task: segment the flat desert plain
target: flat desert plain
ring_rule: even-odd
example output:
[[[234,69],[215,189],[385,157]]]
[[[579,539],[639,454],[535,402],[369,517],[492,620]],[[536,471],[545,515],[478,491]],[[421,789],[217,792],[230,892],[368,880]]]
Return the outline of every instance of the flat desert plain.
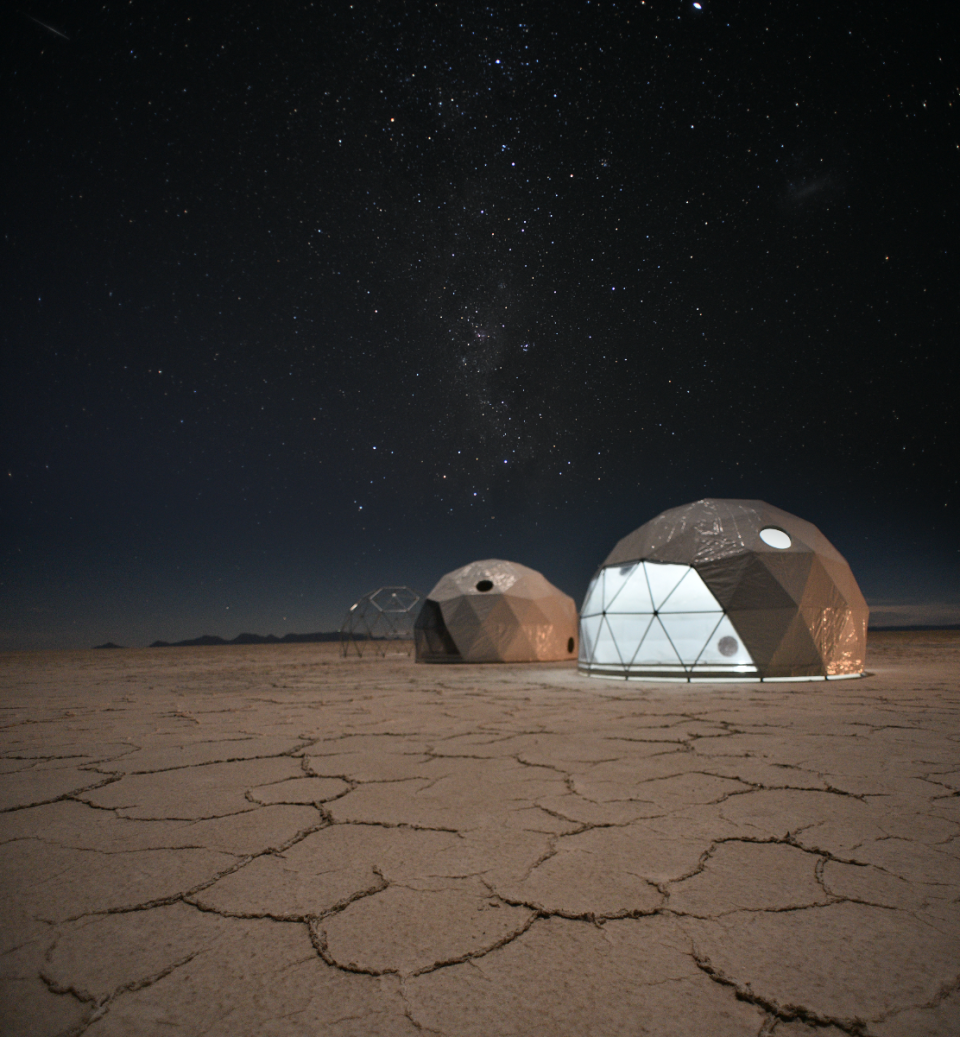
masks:
[[[0,657],[1,1031],[3,1035],[141,1035],[399,1037],[635,1037],[840,1037],[957,1037],[960,1017],[960,633],[873,634],[866,679],[836,682],[689,686],[582,679],[570,665],[420,666],[405,657],[342,660],[320,645],[11,654]]]

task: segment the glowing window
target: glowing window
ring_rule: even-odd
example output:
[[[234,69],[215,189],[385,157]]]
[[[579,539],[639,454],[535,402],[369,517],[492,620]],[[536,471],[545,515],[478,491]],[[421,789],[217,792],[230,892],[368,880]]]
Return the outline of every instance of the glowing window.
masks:
[[[783,550],[788,549],[792,543],[790,536],[784,531],[775,527],[766,527],[759,532],[760,539],[767,545],[776,549]]]

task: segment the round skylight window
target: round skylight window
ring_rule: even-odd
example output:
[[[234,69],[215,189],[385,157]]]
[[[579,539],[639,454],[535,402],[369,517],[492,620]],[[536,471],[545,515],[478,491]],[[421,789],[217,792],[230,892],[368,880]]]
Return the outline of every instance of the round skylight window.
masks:
[[[792,543],[790,536],[784,531],[775,527],[766,527],[760,531],[759,535],[761,540],[767,545],[776,549],[783,550],[788,549]]]
[[[494,585],[492,581],[488,579],[481,579],[476,585],[476,589],[481,592],[487,592],[491,590]]]
[[[725,636],[720,638],[717,646],[721,654],[726,657],[731,657],[737,653],[739,646],[737,639],[731,636]]]

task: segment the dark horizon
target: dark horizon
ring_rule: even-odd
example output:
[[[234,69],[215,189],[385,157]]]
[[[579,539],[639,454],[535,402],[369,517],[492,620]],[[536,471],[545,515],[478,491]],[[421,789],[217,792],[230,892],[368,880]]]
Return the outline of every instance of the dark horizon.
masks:
[[[90,650],[114,649],[118,650],[151,648],[188,647],[240,647],[252,645],[283,645],[313,643],[338,643],[343,639],[340,630],[305,634],[288,633],[284,635],[261,635],[245,632],[232,639],[226,639],[216,635],[203,635],[178,642],[155,641],[147,645],[122,645],[111,642],[90,646]],[[868,626],[868,632],[915,632],[960,630],[960,624],[940,625]],[[380,642],[397,641],[413,643],[413,637],[405,638],[373,637],[365,635],[354,635],[353,640],[376,641]]]

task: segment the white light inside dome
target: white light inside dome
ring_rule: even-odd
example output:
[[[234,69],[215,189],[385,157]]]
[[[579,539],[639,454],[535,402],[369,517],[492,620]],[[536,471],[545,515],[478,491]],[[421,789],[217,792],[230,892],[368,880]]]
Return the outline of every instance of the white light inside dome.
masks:
[[[761,540],[767,545],[776,549],[783,550],[788,549],[792,543],[790,536],[782,530],[774,527],[766,527],[760,531],[759,535]]]

